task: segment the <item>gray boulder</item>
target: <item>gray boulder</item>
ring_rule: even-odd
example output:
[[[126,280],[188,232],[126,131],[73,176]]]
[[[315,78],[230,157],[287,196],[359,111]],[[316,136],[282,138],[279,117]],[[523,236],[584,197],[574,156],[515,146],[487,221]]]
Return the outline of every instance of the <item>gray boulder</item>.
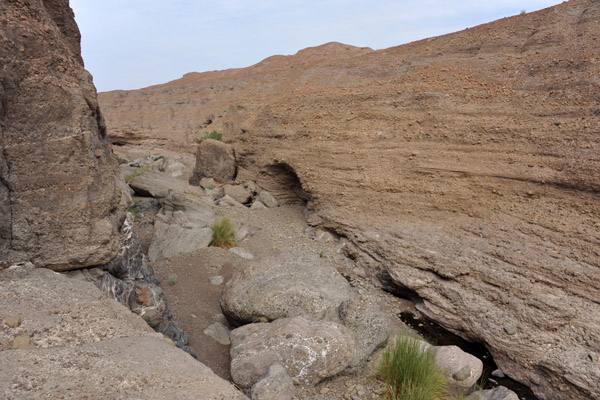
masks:
[[[305,315],[318,320],[323,319],[338,320],[338,310],[342,302],[350,300],[354,295],[350,286],[337,270],[327,264],[316,255],[307,261],[300,254],[288,254],[264,258],[255,261],[246,268],[235,272],[231,280],[226,284],[221,299],[221,307],[227,316],[240,322],[253,322],[262,317],[272,320],[281,318]]]
[[[284,367],[281,364],[277,363],[270,366],[266,375],[252,387],[250,391],[252,400],[290,400],[294,398],[296,391],[292,380],[288,375]]]
[[[103,295],[92,283],[31,266],[11,267],[0,274],[0,322],[17,315],[21,321],[20,326],[0,328],[0,385],[4,399],[56,398],[80,399],[98,397],[109,399],[199,399],[216,400],[229,399],[242,400],[247,398],[230,384],[217,376],[208,368],[174,346],[160,334],[155,332],[140,318],[115,301]],[[27,337],[30,350],[17,350],[9,347],[13,337]]]
[[[149,197],[153,197],[159,199],[165,198],[170,191],[183,193],[190,192],[197,192],[202,190],[197,187],[191,186],[186,182],[170,175],[159,171],[149,171],[133,178],[129,183],[130,187],[140,196]]]
[[[495,388],[488,390],[477,391],[468,396],[465,400],[519,400],[518,395],[514,392],[503,386],[499,386]]]
[[[214,218],[213,206],[212,201],[203,197],[199,197],[194,195],[178,192],[171,192],[163,199],[163,206],[159,213],[164,216],[163,221],[171,224],[176,223],[192,228],[200,228],[209,226],[213,222]]]
[[[236,170],[235,163],[235,153],[232,146],[213,139],[207,139],[202,141],[198,147],[196,155],[196,162],[192,176],[190,179],[190,184],[195,185],[199,184],[200,179],[205,178],[213,178],[220,182],[228,182],[234,179]]]
[[[266,209],[267,207],[261,202],[257,200],[255,200],[251,206],[250,208],[253,209]]]
[[[165,223],[160,220],[156,220],[155,225],[155,232],[148,251],[148,257],[152,262],[167,258],[190,253],[202,248],[208,247],[212,239],[212,229],[208,228],[196,228],[174,224]]]
[[[450,389],[463,392],[472,388],[480,377],[483,370],[483,364],[481,360],[465,352],[456,346],[436,346],[436,363],[445,374],[449,382]]]
[[[373,352],[386,344],[391,332],[391,326],[388,318],[381,309],[374,298],[366,296],[358,296],[341,304],[339,315],[342,322],[353,334],[356,344],[357,353],[355,359],[351,362],[351,367],[357,367],[363,364]]]
[[[265,206],[270,208],[277,207],[278,203],[277,199],[268,192],[264,190],[259,193],[258,198]]]
[[[226,195],[219,199],[219,205],[224,204],[235,207],[242,208],[246,208],[243,204],[236,200],[232,197],[228,195]]]
[[[306,385],[314,385],[323,379],[339,373],[349,365],[356,355],[354,339],[350,331],[342,325],[333,322],[312,320],[302,317],[280,319],[271,323],[248,324],[232,331],[230,337],[232,344],[230,351],[231,357],[231,374],[234,382],[243,388],[250,388],[265,375],[272,364],[279,363],[283,366],[289,376]]]
[[[231,197],[240,203],[244,204],[249,202],[252,198],[252,193],[247,189],[243,186],[239,185],[225,185],[223,188],[224,194]]]
[[[143,214],[153,213],[159,211],[161,207],[160,201],[154,198],[146,198],[137,202],[131,206],[131,209]]]

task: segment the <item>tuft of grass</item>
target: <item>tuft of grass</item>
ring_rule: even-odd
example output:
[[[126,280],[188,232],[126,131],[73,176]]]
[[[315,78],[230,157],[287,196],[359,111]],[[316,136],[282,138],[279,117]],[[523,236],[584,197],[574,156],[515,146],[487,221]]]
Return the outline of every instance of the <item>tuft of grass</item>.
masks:
[[[210,244],[212,246],[223,248],[233,248],[236,244],[236,233],[232,223],[229,218],[225,218],[217,219],[211,227],[213,231],[212,240]]]
[[[324,251],[320,251],[319,256],[321,258],[326,258],[326,255]]]
[[[156,157],[152,160],[154,161],[157,161],[162,159],[165,157],[162,155],[160,155]]]
[[[205,134],[205,136],[200,139],[200,143],[201,142],[206,139],[212,139],[220,141],[222,140],[222,133],[219,132],[215,130],[213,131]]]
[[[177,283],[178,279],[178,278],[177,274],[172,273],[174,274],[169,274],[167,280],[167,284],[171,286],[175,285]]]
[[[400,334],[384,351],[382,358],[376,369],[376,375],[388,385],[389,391],[389,398],[395,400],[442,400],[448,398],[448,381],[437,365],[435,359],[435,349],[431,347],[426,347],[417,339],[406,334]]]
[[[138,218],[141,214],[139,210],[136,208],[132,206],[128,208],[127,207],[127,212],[131,213],[133,215],[134,219]]]
[[[133,179],[136,177],[141,175],[152,170],[150,167],[145,167],[140,169],[125,177],[125,182],[128,183]]]
[[[215,185],[211,184],[210,184],[206,186],[205,189],[210,190],[211,190],[215,189]]]

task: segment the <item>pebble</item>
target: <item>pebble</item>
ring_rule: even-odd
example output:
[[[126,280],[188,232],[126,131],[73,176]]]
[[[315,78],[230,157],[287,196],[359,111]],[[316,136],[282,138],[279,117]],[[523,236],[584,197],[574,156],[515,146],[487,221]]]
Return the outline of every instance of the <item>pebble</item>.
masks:
[[[493,377],[500,378],[500,379],[505,378],[505,374],[499,369],[495,369],[491,374]]]
[[[517,331],[516,327],[512,326],[506,326],[505,325],[504,330],[508,335],[514,335],[518,332]]]
[[[23,350],[28,349],[34,349],[35,347],[31,342],[29,336],[16,336],[13,341],[13,348]]]
[[[593,362],[597,362],[599,361],[599,357],[598,354],[594,353],[589,353],[588,356],[589,360]]]
[[[20,326],[21,324],[21,319],[20,315],[7,319],[4,324],[10,328],[16,328]]]
[[[224,281],[224,277],[220,275],[216,275],[218,276],[214,276],[210,277],[210,280],[211,284],[216,286],[221,285]]]

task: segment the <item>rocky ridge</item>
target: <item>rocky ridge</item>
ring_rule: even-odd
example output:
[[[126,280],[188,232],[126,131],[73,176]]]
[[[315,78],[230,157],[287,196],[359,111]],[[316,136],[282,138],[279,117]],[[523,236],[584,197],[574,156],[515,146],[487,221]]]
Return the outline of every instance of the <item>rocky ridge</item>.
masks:
[[[311,224],[330,229],[348,239],[347,253],[372,276],[379,270],[387,271],[401,292],[417,301],[420,312],[450,330],[470,340],[485,343],[503,372],[531,387],[540,399],[579,399],[600,398],[600,365],[595,361],[600,350],[599,289],[600,205],[597,198],[599,162],[598,78],[600,54],[597,26],[600,19],[600,4],[589,0],[574,0],[539,12],[512,17],[457,33],[384,50],[321,58],[316,63],[280,63],[281,68],[188,75],[181,80],[139,91],[102,93],[99,98],[115,141],[192,152],[207,129],[223,130],[226,142],[235,143],[239,181],[253,180],[283,202],[308,202]],[[341,49],[344,45],[330,44],[321,49]]]

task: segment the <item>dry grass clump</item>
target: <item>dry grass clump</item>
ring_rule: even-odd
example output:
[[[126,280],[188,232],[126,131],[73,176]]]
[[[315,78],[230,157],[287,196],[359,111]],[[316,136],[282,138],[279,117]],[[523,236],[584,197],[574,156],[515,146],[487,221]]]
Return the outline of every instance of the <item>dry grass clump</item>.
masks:
[[[213,231],[212,240],[210,245],[213,246],[223,248],[233,248],[236,244],[236,235],[235,230],[232,223],[229,218],[225,218],[217,219],[211,227]]]
[[[389,398],[395,400],[439,400],[448,399],[448,383],[443,373],[436,364],[435,357],[435,349],[429,346],[425,346],[422,342],[406,334],[400,334],[384,351],[383,356],[375,371],[377,376],[387,384],[389,389]]]

